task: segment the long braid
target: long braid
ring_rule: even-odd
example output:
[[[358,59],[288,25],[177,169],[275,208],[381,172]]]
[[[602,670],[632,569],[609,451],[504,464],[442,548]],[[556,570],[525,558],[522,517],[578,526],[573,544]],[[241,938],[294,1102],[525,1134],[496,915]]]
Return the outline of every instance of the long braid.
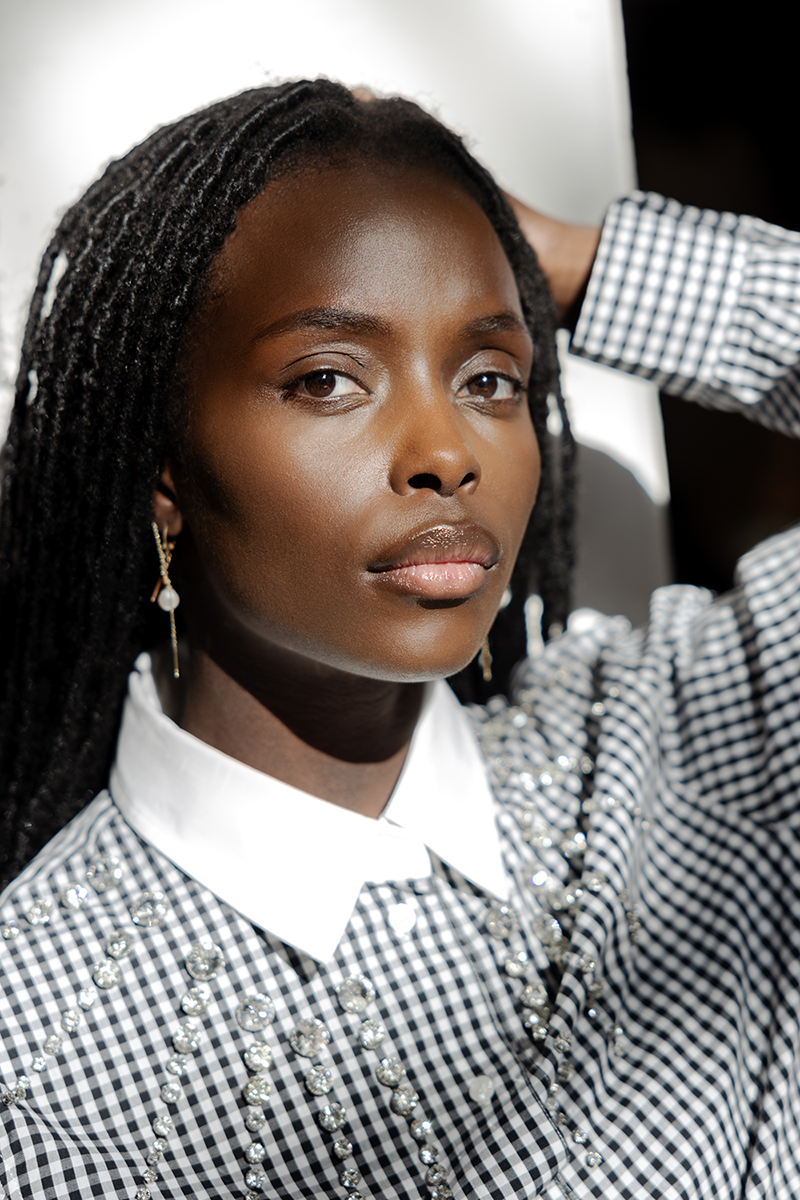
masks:
[[[7,879],[108,780],[127,674],[137,653],[158,638],[146,600],[155,570],[149,531],[151,491],[163,462],[175,406],[177,364],[190,320],[203,299],[211,265],[243,206],[260,193],[267,179],[316,157],[428,158],[468,188],[490,217],[514,270],[537,350],[530,393],[534,425],[544,447],[548,394],[558,390],[552,314],[543,279],[500,192],[455,136],[406,101],[355,102],[347,90],[328,81],[300,82],[244,93],[157,131],[109,169],[65,216],[44,256],[26,328],[9,438],[4,452],[0,544],[0,870]],[[566,457],[560,469],[546,465],[536,516],[525,541],[514,589],[524,596],[534,551],[549,620],[563,618],[567,549],[563,485],[569,471]],[[507,658],[521,653],[518,611],[516,636],[496,635]]]

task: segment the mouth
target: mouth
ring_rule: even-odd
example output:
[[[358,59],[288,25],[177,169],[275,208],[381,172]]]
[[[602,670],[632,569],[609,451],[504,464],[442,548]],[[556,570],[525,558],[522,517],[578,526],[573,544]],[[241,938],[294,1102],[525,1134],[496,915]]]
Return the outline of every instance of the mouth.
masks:
[[[491,577],[491,573],[502,553],[494,535],[473,521],[449,525],[439,525],[418,531],[386,551],[377,562],[369,566],[369,572],[379,577],[382,584],[412,596],[429,601],[466,599],[482,590]]]

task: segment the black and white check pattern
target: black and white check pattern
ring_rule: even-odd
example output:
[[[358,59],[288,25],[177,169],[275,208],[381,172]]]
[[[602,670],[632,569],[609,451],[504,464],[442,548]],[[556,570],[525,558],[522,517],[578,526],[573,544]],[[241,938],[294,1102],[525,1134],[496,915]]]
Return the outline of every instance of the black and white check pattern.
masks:
[[[425,1193],[416,1144],[374,1077],[375,1056],[356,1047],[359,1019],[340,1012],[332,989],[351,973],[366,973],[376,986],[378,1014],[433,1123],[455,1196],[623,1200],[795,1200],[800,1193],[800,868],[798,784],[800,777],[800,535],[790,531],[746,556],[737,590],[717,600],[697,589],[673,586],[655,594],[648,631],[634,633],[623,620],[603,619],[589,632],[567,635],[519,671],[517,697],[526,707],[488,713],[499,832],[515,905],[537,965],[546,963],[529,928],[535,906],[521,880],[533,854],[519,827],[519,776],[564,754],[578,758],[596,745],[596,770],[587,778],[589,846],[583,869],[606,876],[599,892],[585,891],[546,1043],[534,1045],[521,1025],[520,984],[501,969],[506,948],[483,931],[487,899],[441,865],[430,880],[365,887],[333,962],[318,970],[250,924],[134,834],[105,794],[68,827],[3,897],[0,919],[16,918],[23,932],[1,945],[0,1020],[5,1047],[0,1078],[6,1088],[23,1072],[33,1080],[25,1101],[0,1108],[4,1129],[2,1180],[8,1198],[134,1196],[141,1181],[167,1058],[188,980],[181,964],[192,941],[210,934],[228,959],[203,1022],[204,1041],[192,1060],[153,1198],[245,1196],[243,1151],[253,1138],[244,1127],[242,1036],[231,1015],[244,992],[268,991],[278,1013],[266,1036],[277,1061],[264,1141],[270,1197],[345,1197],[329,1147],[301,1081],[305,1066],[288,1047],[288,1036],[299,1017],[319,1016],[332,1032],[333,1097],[346,1105],[365,1197],[417,1198]],[[590,355],[638,369],[705,401],[757,404],[762,418],[789,427],[796,390],[798,238],[753,222],[681,210],[657,198],[636,196],[611,209],[575,345]],[[160,929],[139,932],[120,986],[101,997],[41,1075],[31,1069],[32,1060],[89,979],[103,940],[116,926],[130,927],[126,905],[142,890],[166,892],[172,911]],[[120,889],[92,899],[77,913],[57,909],[49,926],[27,927],[23,914],[36,897],[54,898],[98,850],[117,854],[126,866]],[[574,773],[535,792],[543,821],[566,834],[578,818],[580,781]],[[394,931],[389,914],[398,903],[413,908],[417,924],[409,936]],[[497,1088],[488,1106],[469,1100],[469,1084],[483,1073]],[[692,282],[693,318],[674,298],[672,280]],[[325,879],[297,879],[297,890],[324,904]],[[606,989],[599,1000],[586,989],[600,977]],[[610,272],[630,260],[639,277]],[[602,1153],[602,1164],[587,1166],[588,1148]],[[266,845],[263,870],[281,847]],[[794,261],[794,283],[781,274]]]

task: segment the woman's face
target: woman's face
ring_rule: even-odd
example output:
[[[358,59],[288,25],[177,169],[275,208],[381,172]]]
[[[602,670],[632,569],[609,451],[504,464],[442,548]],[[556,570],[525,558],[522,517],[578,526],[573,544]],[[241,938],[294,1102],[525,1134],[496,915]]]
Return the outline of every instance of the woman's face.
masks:
[[[313,662],[315,668],[407,682],[451,674],[472,659],[491,624],[510,575],[536,494],[540,459],[525,397],[533,351],[512,272],[490,223],[475,202],[445,177],[428,170],[362,167],[315,169],[271,185],[243,211],[215,265],[214,290],[190,343],[185,424],[177,455],[168,466],[180,511],[187,606],[192,636],[224,665],[239,662],[245,671],[293,655]]]

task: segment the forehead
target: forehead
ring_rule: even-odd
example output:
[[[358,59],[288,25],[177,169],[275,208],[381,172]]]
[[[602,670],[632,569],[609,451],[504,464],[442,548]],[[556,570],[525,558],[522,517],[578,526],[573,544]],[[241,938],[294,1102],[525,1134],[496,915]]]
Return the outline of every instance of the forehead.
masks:
[[[214,264],[212,306],[224,310],[265,305],[272,311],[285,305],[331,303],[380,308],[386,316],[417,306],[428,307],[433,296],[441,308],[472,302],[522,313],[514,275],[495,232],[479,205],[452,178],[428,168],[361,165],[350,167],[313,167],[271,184],[238,214],[236,227]]]

